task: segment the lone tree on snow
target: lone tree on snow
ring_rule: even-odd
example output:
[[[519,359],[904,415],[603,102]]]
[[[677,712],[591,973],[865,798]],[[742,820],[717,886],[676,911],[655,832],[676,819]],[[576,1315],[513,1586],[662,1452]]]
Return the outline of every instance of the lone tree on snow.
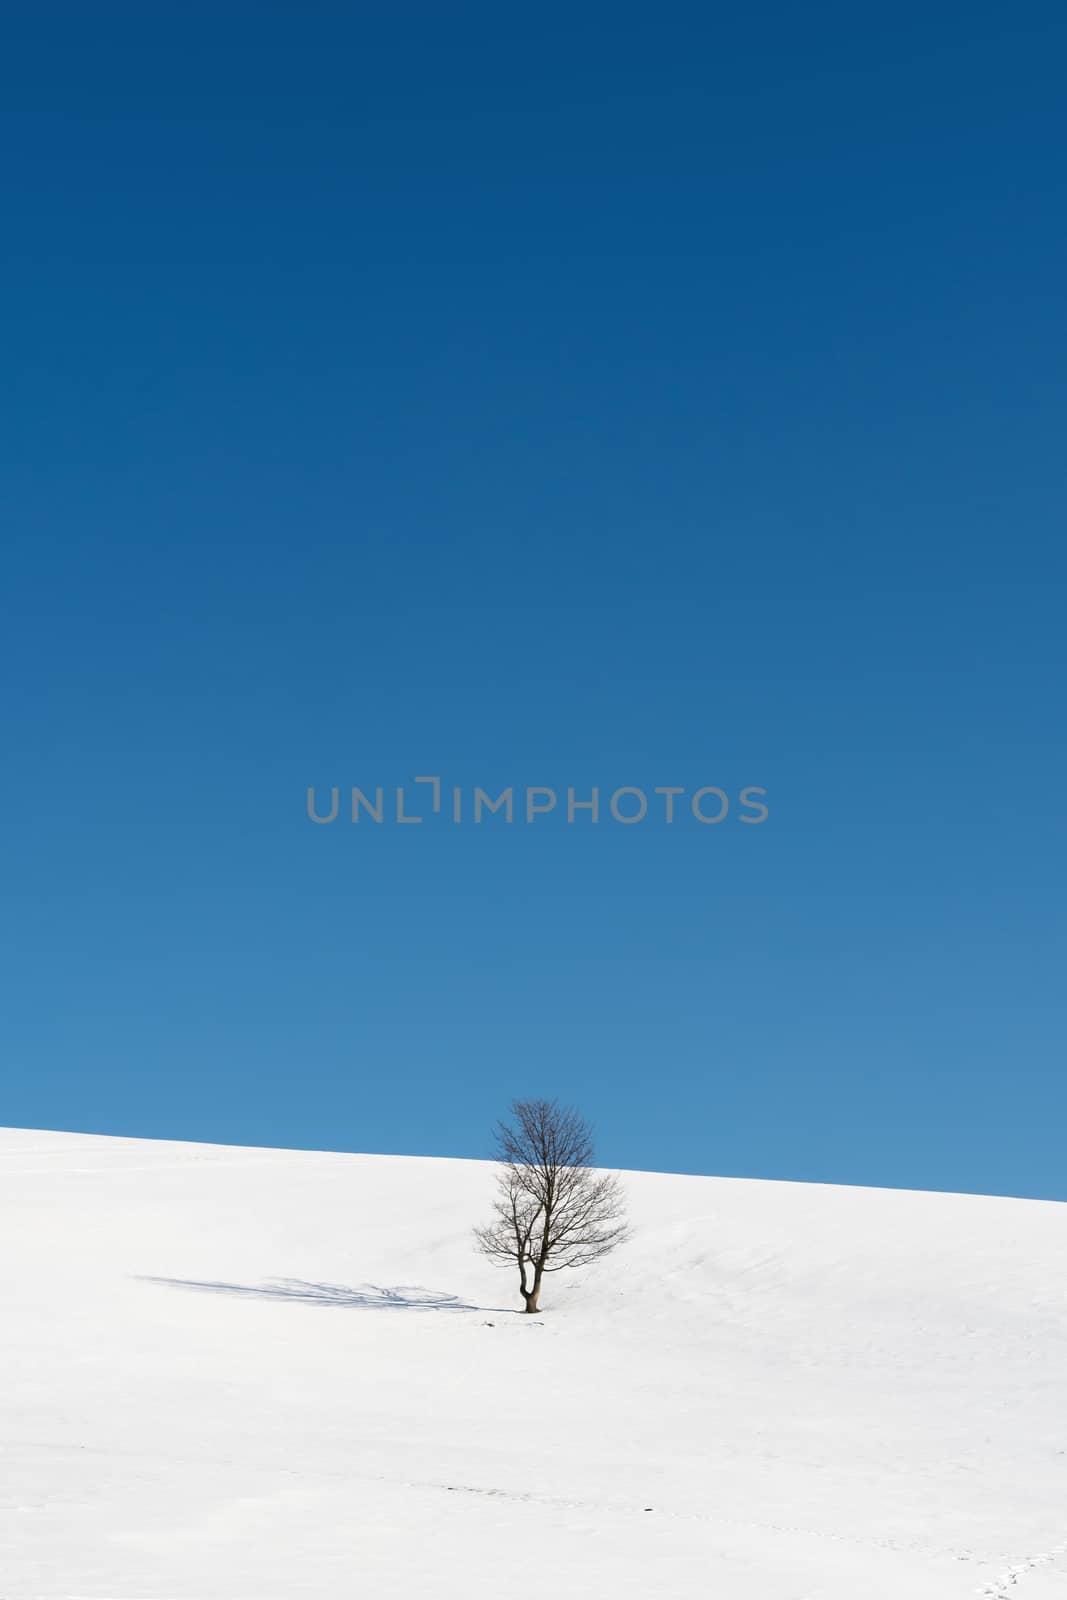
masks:
[[[475,1230],[476,1245],[489,1259],[516,1265],[526,1313],[535,1313],[545,1273],[584,1266],[604,1257],[627,1237],[622,1187],[615,1176],[593,1170],[592,1129],[576,1110],[561,1107],[555,1100],[514,1100],[509,1121],[496,1124],[497,1155],[501,1165],[493,1221]]]

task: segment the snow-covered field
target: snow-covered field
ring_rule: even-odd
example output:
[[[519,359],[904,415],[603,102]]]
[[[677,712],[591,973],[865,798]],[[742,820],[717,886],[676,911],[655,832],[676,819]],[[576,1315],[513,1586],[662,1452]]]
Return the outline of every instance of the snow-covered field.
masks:
[[[626,1175],[635,1238],[612,1260],[583,1275],[549,1278],[542,1318],[517,1316],[514,1280],[472,1253],[470,1226],[485,1217],[493,1170],[484,1163],[213,1147],[10,1130],[0,1133],[4,1310],[0,1324],[0,1594],[7,1600],[300,1600],[304,1597],[565,1597],[728,1600],[1067,1600],[1067,1206],[1009,1200],[641,1174]]]

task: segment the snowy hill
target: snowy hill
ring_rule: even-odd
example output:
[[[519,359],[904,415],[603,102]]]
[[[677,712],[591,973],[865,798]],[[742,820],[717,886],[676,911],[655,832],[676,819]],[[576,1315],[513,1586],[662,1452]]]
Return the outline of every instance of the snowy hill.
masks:
[[[1067,1600],[1067,1206],[997,1199],[641,1174],[626,1175],[635,1238],[596,1271],[550,1279],[542,1318],[517,1316],[514,1280],[473,1254],[469,1229],[486,1215],[493,1170],[483,1163],[200,1146],[9,1130],[0,1134],[5,1307],[0,1334],[0,1594],[7,1600],[300,1600],[305,1597],[661,1597],[665,1600],[953,1600],[957,1596]]]

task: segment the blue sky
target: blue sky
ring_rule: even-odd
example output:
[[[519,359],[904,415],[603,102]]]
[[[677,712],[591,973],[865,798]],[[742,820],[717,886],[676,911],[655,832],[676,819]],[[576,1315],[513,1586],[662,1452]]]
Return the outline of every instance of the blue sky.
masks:
[[[626,1166],[1064,1197],[1064,415],[1065,25],[1060,7],[711,8],[218,5],[25,9],[4,22],[6,396],[4,420],[5,890],[4,1122],[124,1134],[480,1156],[491,1120],[513,1094],[560,1094],[595,1119],[604,1160]],[[453,826],[310,825],[306,786],[392,786],[432,772],[459,786],[765,786],[767,824]]]

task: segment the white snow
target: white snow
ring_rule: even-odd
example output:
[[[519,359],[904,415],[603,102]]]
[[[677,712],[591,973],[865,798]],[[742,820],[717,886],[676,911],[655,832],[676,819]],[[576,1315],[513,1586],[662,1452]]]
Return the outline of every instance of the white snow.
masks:
[[[625,1174],[635,1238],[595,1272],[550,1278],[542,1318],[518,1316],[513,1278],[478,1259],[469,1231],[486,1213],[493,1173],[486,1163],[246,1149],[9,1130],[0,1133],[4,1310],[0,1322],[0,1595],[5,1600],[300,1600],[304,1597],[564,1597],[747,1600],[1067,1600],[1067,1206],[1004,1199],[643,1174]]]

